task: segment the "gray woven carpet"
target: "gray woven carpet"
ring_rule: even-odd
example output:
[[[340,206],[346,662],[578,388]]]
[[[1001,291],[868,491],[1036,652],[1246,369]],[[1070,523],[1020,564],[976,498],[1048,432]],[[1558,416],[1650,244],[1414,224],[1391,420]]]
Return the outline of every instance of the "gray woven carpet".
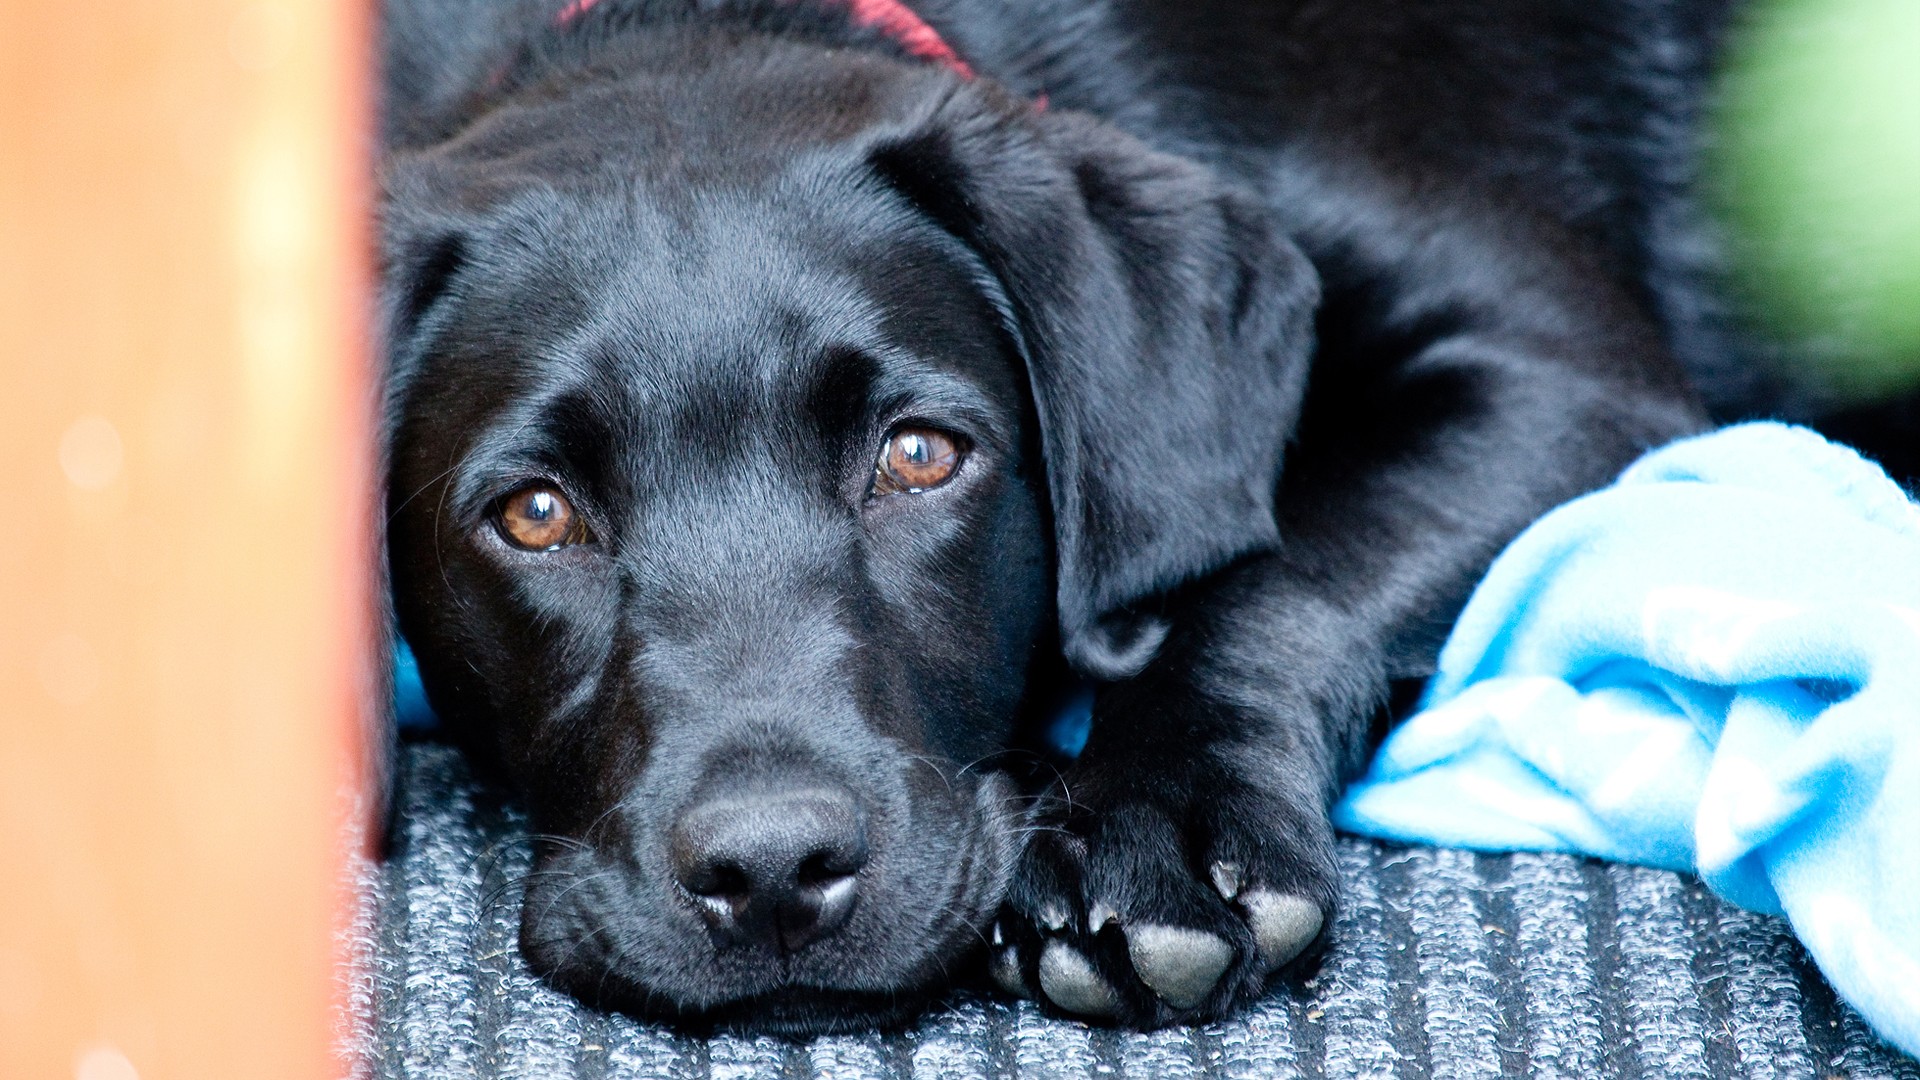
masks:
[[[1279,989],[1250,1014],[1228,1023],[1142,1035],[1098,1030],[1045,1017],[1028,1004],[957,1000],[902,1036],[829,1038],[802,1045],[732,1036],[703,1042],[586,1009],[541,985],[524,967],[515,946],[521,876],[529,860],[517,810],[472,783],[457,753],[422,744],[404,749],[402,814],[409,841],[398,858],[365,869],[357,942],[369,960],[353,989],[356,1052],[374,1077],[677,1078],[1330,1077],[1863,1077],[1920,1080],[1920,1065],[1876,1043],[1858,1016],[1839,1003],[1780,922],[1724,906],[1695,883],[1672,874],[1551,855],[1488,856],[1345,841],[1340,854],[1348,893],[1335,944],[1318,976],[1297,994]]]

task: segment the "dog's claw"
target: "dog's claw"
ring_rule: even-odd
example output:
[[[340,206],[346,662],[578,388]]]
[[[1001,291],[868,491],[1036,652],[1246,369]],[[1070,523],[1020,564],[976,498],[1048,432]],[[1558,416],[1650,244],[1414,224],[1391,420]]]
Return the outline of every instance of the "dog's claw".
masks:
[[[1323,914],[1319,906],[1305,897],[1255,890],[1241,899],[1255,936],[1259,958],[1270,971],[1295,958],[1319,934],[1323,921]]]
[[[1244,883],[1244,868],[1238,863],[1223,861],[1212,864],[1210,871],[1211,880],[1217,892],[1226,900],[1231,901],[1239,895]]]
[[[1089,934],[1096,934],[1108,924],[1117,918],[1117,913],[1113,906],[1102,901],[1093,903],[1089,910],[1088,929]]]
[[[1037,919],[1038,923],[1047,930],[1054,933],[1058,933],[1064,930],[1068,921],[1067,911],[1059,904],[1049,903],[1038,912]]]
[[[990,974],[997,985],[1005,992],[1012,996],[1023,999],[1031,996],[1021,976],[1018,950],[1014,948],[1005,948],[996,950],[989,964]]]
[[[1234,959],[1234,948],[1224,939],[1208,932],[1172,926],[1150,924],[1130,928],[1127,932],[1129,954],[1138,977],[1163,1000],[1175,1008],[1188,1009],[1197,1006],[1210,994]]]
[[[1108,1019],[1119,1015],[1120,1002],[1113,989],[1101,979],[1090,962],[1076,950],[1063,942],[1056,941],[1049,944],[1041,955],[1038,972],[1041,989],[1051,1001],[1065,1011],[1096,1019]]]

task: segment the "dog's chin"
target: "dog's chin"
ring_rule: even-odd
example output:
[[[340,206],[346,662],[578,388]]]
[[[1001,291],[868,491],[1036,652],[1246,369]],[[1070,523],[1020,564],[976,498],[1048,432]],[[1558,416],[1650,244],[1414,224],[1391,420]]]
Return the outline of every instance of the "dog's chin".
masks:
[[[543,972],[555,986],[597,1008],[666,1024],[699,1036],[725,1032],[799,1040],[816,1036],[896,1029],[906,1026],[947,990],[953,973],[979,966],[978,949],[964,949],[928,956],[928,978],[882,992],[856,991],[799,984],[784,986],[745,997],[696,1006],[687,1005],[614,972]]]
[[[928,1007],[936,993],[932,987],[892,994],[859,993],[795,986],[725,1005],[696,1016],[684,1017],[681,1022],[688,1027],[751,1034],[761,1034],[796,1040],[820,1036],[902,1028]]]

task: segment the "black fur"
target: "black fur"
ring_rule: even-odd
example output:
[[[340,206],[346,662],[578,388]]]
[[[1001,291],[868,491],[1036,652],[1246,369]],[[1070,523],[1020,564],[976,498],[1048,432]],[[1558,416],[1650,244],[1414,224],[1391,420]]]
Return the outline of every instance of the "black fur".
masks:
[[[1267,976],[1244,913],[1207,881],[1215,862],[1243,867],[1248,886],[1336,903],[1327,802],[1366,755],[1393,686],[1428,675],[1443,632],[1496,550],[1545,508],[1604,483],[1638,453],[1704,422],[1683,366],[1726,401],[1746,392],[1726,355],[1690,204],[1691,136],[1718,7],[1631,0],[1022,0],[925,0],[916,6],[985,77],[971,84],[843,21],[828,0],[606,0],[573,26],[553,25],[554,3],[390,1],[385,238],[391,558],[397,613],[439,712],[523,793],[542,835],[521,943],[536,969],[584,997],[656,1016],[800,1032],[899,1020],[958,975],[994,921],[1029,992],[1042,941],[1063,940],[1091,959],[1132,1025],[1215,1017],[1260,992]],[[874,850],[848,927],[789,956],[717,945],[667,868],[667,833],[716,783],[792,775],[854,791]],[[1229,973],[1201,1002],[1175,1008],[1134,977],[1123,929],[1150,922],[1209,931],[1233,947]],[[920,494],[872,495],[875,454],[903,420],[958,432],[972,449],[953,482]],[[509,547],[492,521],[499,498],[534,479],[559,484],[588,517],[595,542],[538,555]],[[1078,678],[1095,682],[1093,733],[1080,759],[1054,774],[1020,753]]]

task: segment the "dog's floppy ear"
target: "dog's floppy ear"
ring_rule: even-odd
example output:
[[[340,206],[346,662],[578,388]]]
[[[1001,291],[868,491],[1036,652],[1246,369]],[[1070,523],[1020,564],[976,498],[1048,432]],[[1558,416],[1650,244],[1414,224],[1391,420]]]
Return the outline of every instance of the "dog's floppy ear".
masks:
[[[976,252],[993,278],[1028,369],[1041,435],[1056,534],[1059,614],[1064,648],[1075,668],[1097,678],[1123,677],[1150,660],[1166,629],[1152,613],[1152,598],[1247,553],[1277,545],[1274,497],[1284,448],[1303,392],[1319,286],[1313,268],[1262,206],[1195,164],[1154,151],[1111,127],[1079,114],[967,108],[964,93],[948,101],[931,120],[877,144],[869,160],[888,183]]]
[[[396,714],[393,659],[399,637],[395,618],[387,537],[391,450],[408,372],[417,362],[417,340],[422,322],[444,295],[466,258],[468,232],[463,222],[429,209],[430,203],[390,189],[381,220],[379,319],[380,359],[376,392],[379,429],[373,534],[369,538],[375,570],[375,634],[369,709],[374,718],[368,767],[374,786],[374,819],[378,822],[381,845],[387,853],[397,853],[404,841],[398,818],[398,718]]]
[[[387,378],[390,385],[413,358],[416,333],[437,302],[443,298],[467,259],[474,218],[456,200],[436,192],[432,168],[417,164],[392,170],[383,180],[387,189],[382,205],[380,248],[380,321]]]

